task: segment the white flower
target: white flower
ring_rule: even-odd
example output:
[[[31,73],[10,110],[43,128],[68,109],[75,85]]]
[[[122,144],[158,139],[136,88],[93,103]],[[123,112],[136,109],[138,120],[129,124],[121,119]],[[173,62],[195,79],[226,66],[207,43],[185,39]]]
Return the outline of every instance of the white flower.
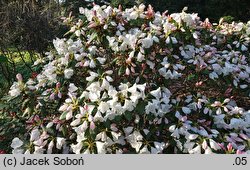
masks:
[[[209,74],[209,77],[214,80],[214,79],[219,77],[218,76],[215,72],[213,72]]]
[[[30,151],[31,150],[27,150],[23,153],[26,154],[31,154]]]
[[[144,59],[145,61],[145,55],[143,55],[140,51],[137,56],[137,61],[142,62]]]
[[[47,129],[48,127],[48,129],[52,127],[54,123],[53,122],[49,122],[46,126]]]
[[[53,40],[54,47],[55,47],[59,55],[62,55],[67,53],[67,46],[64,40],[65,39],[61,39],[57,38],[58,39]]]
[[[140,150],[140,154],[150,154],[149,150],[148,150],[147,146],[145,146]]]
[[[66,79],[70,79],[73,75],[74,72],[73,69],[69,68],[70,69],[65,69],[64,71],[64,75]]]
[[[137,19],[138,17],[138,12],[136,11],[134,11],[130,13],[130,19],[133,20]]]
[[[46,61],[44,59],[40,58],[38,58],[34,63],[33,65],[35,66],[41,63],[44,63]],[[49,59],[49,56],[48,57]]]
[[[109,76],[107,76],[105,77],[108,82],[113,82],[113,78]]]
[[[54,141],[52,141],[54,140],[50,141],[49,146],[48,144],[47,154],[52,154],[52,152],[54,145]]]
[[[149,64],[150,69],[154,69],[155,65],[155,63],[150,61],[151,60],[147,60],[146,62],[148,66]]]
[[[69,124],[72,126],[76,126],[80,124],[81,120],[82,119],[76,119]]]
[[[102,132],[96,135],[96,139],[95,140],[107,141],[105,140],[107,140],[107,136],[106,132]]]
[[[62,112],[67,110],[68,106],[68,104],[63,104],[65,105],[60,106],[59,111],[61,111]]]
[[[33,147],[35,148],[34,154],[43,154],[45,150],[42,146],[37,146]]]
[[[61,149],[64,144],[65,144],[66,140],[66,139],[61,137],[57,137],[56,139],[57,143],[56,141],[56,147],[57,149]]]
[[[240,86],[241,89],[245,89],[249,86],[245,84],[241,85]]]
[[[206,142],[205,138],[202,144],[202,148],[204,149],[207,149],[208,147],[207,140]]]
[[[191,154],[201,154],[201,146],[199,145],[197,146],[188,152]]]
[[[197,138],[199,136],[196,134],[186,134],[186,139],[193,140]]]
[[[87,82],[88,81],[93,81],[97,76],[98,78],[98,74],[94,72],[91,71],[89,72],[90,76],[88,77],[86,77]]]
[[[12,154],[23,154],[24,150],[22,149],[17,148],[12,150]]]
[[[156,99],[160,99],[161,97],[161,89],[159,86],[159,88],[150,92],[150,94],[154,96]]]
[[[209,143],[211,148],[215,150],[218,150],[222,148],[212,139],[209,139]]]
[[[197,39],[199,38],[196,31],[195,33],[194,31],[193,36],[194,37],[192,38]]]
[[[128,128],[123,128],[124,131],[126,136],[127,136],[133,131],[133,127],[126,127]]]
[[[34,129],[34,131],[33,129],[30,135],[30,141],[34,141],[38,140],[40,135],[40,131],[38,129]]]
[[[16,149],[22,146],[23,144],[23,143],[20,139],[16,137],[16,138],[13,139],[11,145],[12,148],[15,149]]]
[[[244,45],[242,43],[241,47],[241,51],[247,51],[249,49]]]
[[[19,96],[21,94],[21,90],[20,90],[18,82],[14,82],[12,86],[11,87],[9,92],[10,96],[15,97]]]
[[[72,93],[76,91],[77,90],[79,89],[72,83],[69,84],[69,90],[68,88],[69,92],[71,92]]]
[[[126,99],[124,103],[123,109],[129,111],[133,111],[134,109],[134,105],[132,101]]]
[[[137,152],[139,152],[141,145],[142,147],[142,142],[141,142],[143,138],[143,136],[139,133],[141,132],[135,131],[133,133],[126,137],[127,140],[130,144],[136,151]]]
[[[97,141],[96,143],[97,151],[98,154],[105,154],[106,152],[105,144],[106,143],[102,142]]]
[[[66,115],[66,120],[68,120],[72,118],[73,116],[73,111],[72,110],[68,110],[67,114]],[[70,106],[70,108],[71,108],[71,107]]]
[[[175,132],[173,131],[176,129],[176,125],[171,125],[169,128],[170,133],[171,132]]]
[[[171,135],[171,136],[176,138],[179,139],[180,137],[180,133],[178,128],[176,128]]]
[[[143,39],[142,39],[141,43],[142,41],[142,47],[145,48],[150,48],[153,44],[153,40],[151,36],[149,36],[147,37]]]
[[[103,122],[104,120],[104,119],[100,111],[97,111],[93,119],[94,119],[94,122],[98,121]]]
[[[82,153],[85,154],[90,154],[90,153],[89,149],[87,149]]]
[[[98,111],[99,109],[101,113],[105,113],[109,108],[109,104],[106,102],[101,101],[98,107]]]
[[[205,154],[213,154],[213,153],[210,147],[207,147],[205,150]]]
[[[182,107],[182,111],[186,114],[190,114],[191,113],[191,109],[187,107]]]
[[[73,153],[78,154],[82,153],[81,152],[82,146],[83,148],[83,143],[81,142],[77,143],[76,145],[72,144],[71,146]]]
[[[172,37],[168,36],[165,42],[168,44],[173,43],[173,44],[177,44],[178,42],[176,38],[174,37]]]
[[[244,27],[244,23],[240,22],[241,23],[237,23],[234,28],[236,32],[237,30],[238,32],[242,30]]]
[[[156,147],[151,147],[151,153],[154,154],[162,153],[163,150],[167,147],[166,143],[162,142],[161,143],[159,142],[154,142],[154,146]]]
[[[243,125],[245,124],[243,120],[241,119],[233,118],[230,120],[230,124],[229,124],[231,128],[237,129],[245,126]]]

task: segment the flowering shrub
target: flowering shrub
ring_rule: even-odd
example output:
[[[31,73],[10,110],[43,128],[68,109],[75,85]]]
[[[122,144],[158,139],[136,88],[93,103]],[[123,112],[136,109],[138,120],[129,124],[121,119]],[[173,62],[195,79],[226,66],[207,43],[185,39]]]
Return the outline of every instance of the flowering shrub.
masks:
[[[233,23],[229,24],[222,21],[216,25],[212,25],[207,18],[203,23],[196,14],[191,14],[184,12],[171,14],[155,12],[151,6],[146,7],[142,5],[128,9],[114,8],[95,5],[91,10],[80,8],[80,16],[77,21],[70,17],[63,21],[72,27],[65,38],[53,40],[55,49],[47,53],[47,57],[36,61],[34,65],[41,71],[26,82],[22,81],[22,76],[18,73],[17,80],[9,90],[8,102],[16,101],[12,108],[18,117],[26,118],[25,128],[26,132],[14,138],[11,145],[14,153],[161,153],[238,153],[250,153],[250,100],[250,76],[250,59],[248,50],[250,39],[250,23]]]

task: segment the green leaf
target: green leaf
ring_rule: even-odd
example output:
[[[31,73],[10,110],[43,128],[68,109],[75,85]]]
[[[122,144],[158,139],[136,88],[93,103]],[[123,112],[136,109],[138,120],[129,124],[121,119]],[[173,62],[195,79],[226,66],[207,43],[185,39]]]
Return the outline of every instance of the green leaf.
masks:
[[[8,58],[5,56],[4,55],[0,55],[0,62],[3,62],[4,63],[8,62]]]
[[[120,122],[122,120],[122,116],[121,115],[117,115],[116,117],[115,115],[114,121],[116,122]]]
[[[63,125],[62,130],[63,135],[66,136],[67,134],[67,127]]]
[[[90,37],[89,41],[88,42],[90,43],[98,36],[96,32],[93,32]]]
[[[0,109],[4,109],[5,108],[9,106],[6,104],[0,103]]]
[[[56,135],[56,134],[52,128],[46,129],[46,131],[51,135]]]
[[[195,78],[196,77],[195,74],[190,74],[189,76],[188,74],[187,80],[189,81]]]
[[[87,142],[83,142],[83,147],[88,147],[89,145],[89,143]]]
[[[23,101],[22,108],[25,108],[28,104],[30,102],[29,98],[27,99],[26,99]]]
[[[122,65],[118,71],[118,75],[120,76],[124,74],[125,70],[125,69]]]
[[[138,113],[142,115],[143,114],[145,113],[145,109],[146,103],[142,101],[139,101],[139,102],[136,107],[135,109]]]
[[[66,111],[62,113],[59,119],[62,120],[66,119],[66,116],[68,112],[67,113]]]
[[[127,120],[130,121],[132,120],[132,113],[130,112],[125,112],[125,114],[124,115]]]
[[[204,70],[202,73],[205,75],[209,75],[210,71],[209,73],[209,70]]]

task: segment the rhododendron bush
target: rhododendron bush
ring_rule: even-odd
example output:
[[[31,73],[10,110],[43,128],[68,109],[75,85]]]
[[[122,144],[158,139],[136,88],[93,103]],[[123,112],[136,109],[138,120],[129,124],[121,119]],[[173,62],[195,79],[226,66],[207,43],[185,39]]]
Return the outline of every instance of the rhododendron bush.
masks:
[[[18,73],[17,80],[12,86],[6,99],[12,105],[7,111],[15,113],[14,117],[26,120],[22,123],[26,131],[18,136],[14,136],[11,145],[13,153],[159,153],[250,153],[250,87],[250,59],[248,50],[250,41],[250,23],[226,23],[222,20],[216,25],[211,24],[208,19],[202,22],[196,14],[191,14],[184,12],[171,14],[155,12],[151,6],[146,7],[142,5],[128,9],[114,8],[96,5],[91,9],[79,8],[80,14],[79,18],[68,17],[63,20],[71,28],[64,38],[54,40],[54,49],[47,53],[47,57],[36,60],[34,65],[40,72],[25,82]]]

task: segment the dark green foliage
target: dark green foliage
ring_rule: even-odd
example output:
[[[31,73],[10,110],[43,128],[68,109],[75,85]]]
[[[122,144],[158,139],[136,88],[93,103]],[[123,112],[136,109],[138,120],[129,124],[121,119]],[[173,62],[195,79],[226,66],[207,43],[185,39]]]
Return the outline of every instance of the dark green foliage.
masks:
[[[211,21],[216,22],[222,17],[227,16],[227,19],[231,19],[229,21],[233,19],[237,21],[242,21],[247,22],[250,18],[250,4],[248,0],[156,0],[145,0],[143,1],[147,4],[151,4],[157,12],[158,11],[165,12],[163,11],[168,10],[170,14],[171,13],[176,12],[180,12],[184,7],[188,7],[188,12],[192,12],[200,14],[199,15],[202,19],[209,18]]]
[[[49,0],[42,0],[38,1],[32,0],[25,1],[21,0],[12,0],[10,1],[5,0],[1,1],[0,10],[0,44],[1,48],[8,48],[12,47],[21,49],[22,50],[34,50],[40,53],[44,52],[53,39],[57,36],[59,36],[60,30],[60,22],[59,18],[62,14],[61,8],[55,1]]]
[[[109,4],[117,8],[120,4],[124,8],[128,8],[141,3],[150,4],[154,7],[155,11],[165,12],[167,9],[169,13],[178,12],[182,11],[183,7],[188,7],[188,12],[198,13],[202,19],[209,18],[212,22],[217,22],[220,18],[225,16],[227,21],[233,21],[231,20],[241,21],[245,22],[249,20],[250,16],[250,4],[248,0],[94,0],[90,2],[84,2],[80,0],[65,0],[65,6],[69,6],[72,11],[77,13],[80,6],[91,6],[91,3],[94,2],[97,4]]]
[[[123,8],[128,8],[133,6],[141,2],[143,2],[143,0],[136,0],[138,1],[132,0],[111,0],[111,2],[110,2],[112,6],[119,7],[117,6],[122,5]]]
[[[36,59],[38,55],[42,57],[47,50],[48,52],[48,47],[52,44],[52,40],[57,37],[61,37],[64,33],[63,27],[61,23],[60,17],[63,15],[63,11],[58,2],[53,0],[1,0],[0,3],[0,87],[1,85],[0,93],[0,97],[5,93],[6,93],[13,82],[17,73],[22,73],[26,79],[31,76],[31,72],[36,71],[31,68],[31,66]]]

